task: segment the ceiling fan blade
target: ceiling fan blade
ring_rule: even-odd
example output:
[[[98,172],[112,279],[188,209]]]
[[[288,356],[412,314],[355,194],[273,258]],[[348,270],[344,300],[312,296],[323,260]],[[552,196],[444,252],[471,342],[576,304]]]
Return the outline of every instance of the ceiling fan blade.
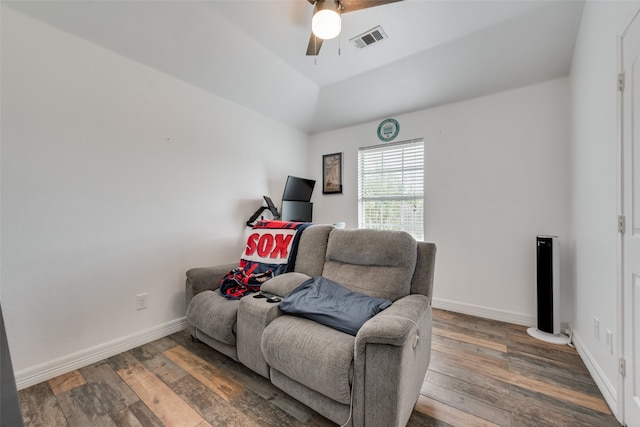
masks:
[[[403,0],[337,0],[341,7],[341,13],[346,13],[387,4],[397,2]],[[312,32],[311,34],[306,54],[308,56],[317,56],[323,43],[323,39],[316,37]],[[335,0],[306,0],[313,5],[319,1],[337,1]]]
[[[316,37],[312,32],[311,34],[306,54],[308,56],[316,56],[318,55],[323,42],[323,39]]]
[[[364,9],[383,5],[400,1],[403,0],[339,0],[342,7],[341,13],[346,13]]]

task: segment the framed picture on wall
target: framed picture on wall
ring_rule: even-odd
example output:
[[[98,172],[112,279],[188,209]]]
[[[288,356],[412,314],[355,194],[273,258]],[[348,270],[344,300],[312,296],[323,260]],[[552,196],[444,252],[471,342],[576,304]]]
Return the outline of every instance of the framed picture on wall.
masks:
[[[322,190],[323,194],[342,194],[342,153],[334,153],[323,155],[322,165],[323,177],[323,185]]]

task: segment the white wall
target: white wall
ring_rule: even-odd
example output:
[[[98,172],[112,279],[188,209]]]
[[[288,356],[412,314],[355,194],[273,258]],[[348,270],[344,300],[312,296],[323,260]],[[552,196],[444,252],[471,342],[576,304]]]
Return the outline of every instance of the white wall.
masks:
[[[401,131],[395,141],[425,137],[425,240],[435,242],[438,248],[433,305],[516,323],[533,325],[535,321],[535,238],[537,234],[554,234],[560,236],[562,272],[562,321],[569,321],[572,315],[571,268],[565,245],[569,238],[569,80],[564,78],[468,101],[397,116]],[[348,227],[357,227],[357,147],[377,144],[377,121],[358,126],[312,135],[309,153],[309,170],[315,179],[321,180],[321,155],[344,151],[343,195],[314,195],[314,220],[320,222],[346,221]]]
[[[262,202],[262,194],[280,195],[287,175],[305,175],[308,136],[157,71],[41,23],[2,6],[2,39],[1,254],[2,260],[1,297],[18,384],[21,388],[122,349],[184,325],[184,273],[190,267],[235,261],[240,254],[245,221]],[[135,295],[147,292],[149,308],[135,311]]]
[[[617,271],[618,236],[616,230],[618,198],[618,122],[616,81],[618,71],[617,40],[640,7],[640,2],[614,1],[606,2],[588,1],[585,6],[581,25],[575,48],[571,76],[573,189],[572,224],[575,237],[572,247],[575,258],[576,302],[575,331],[578,348],[613,410],[618,412],[617,395],[617,349],[612,355],[606,346],[605,330],[613,331],[615,347],[619,346],[617,295],[618,284]],[[594,335],[594,320],[597,316],[600,322],[600,339]]]

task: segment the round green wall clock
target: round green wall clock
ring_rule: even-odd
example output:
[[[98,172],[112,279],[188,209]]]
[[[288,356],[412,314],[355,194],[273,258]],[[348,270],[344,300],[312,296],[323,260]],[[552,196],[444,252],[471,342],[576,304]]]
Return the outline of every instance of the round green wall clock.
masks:
[[[391,141],[397,137],[399,133],[400,128],[399,123],[394,119],[390,118],[382,121],[379,125],[377,129],[377,133],[378,137],[381,141],[387,142]]]

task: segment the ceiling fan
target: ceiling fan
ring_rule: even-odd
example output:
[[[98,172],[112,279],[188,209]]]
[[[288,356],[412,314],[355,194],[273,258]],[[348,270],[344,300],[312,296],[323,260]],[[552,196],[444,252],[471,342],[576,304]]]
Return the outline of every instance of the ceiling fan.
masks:
[[[341,32],[341,21],[340,17],[341,13],[346,13],[396,2],[402,0],[306,0],[314,6],[312,22],[312,31],[307,50],[306,55],[311,56],[318,56],[323,40],[335,38]]]

